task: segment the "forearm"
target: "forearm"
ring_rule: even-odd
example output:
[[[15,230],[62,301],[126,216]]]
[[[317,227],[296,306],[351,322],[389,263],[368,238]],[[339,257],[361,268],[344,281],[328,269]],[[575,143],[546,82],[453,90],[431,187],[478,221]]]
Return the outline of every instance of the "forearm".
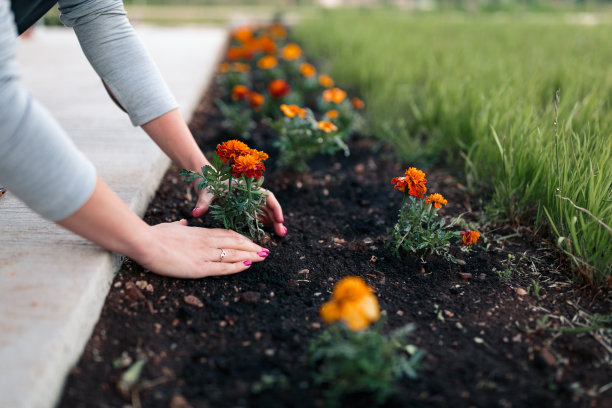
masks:
[[[137,259],[141,259],[148,245],[147,242],[150,235],[149,226],[133,212],[98,178],[93,193],[83,206],[73,213],[57,223],[63,227],[93,242],[106,249]]]
[[[141,126],[161,149],[171,158],[174,163],[183,168],[195,171],[200,171],[203,165],[210,164],[198,146],[193,137],[179,110],[175,109]]]

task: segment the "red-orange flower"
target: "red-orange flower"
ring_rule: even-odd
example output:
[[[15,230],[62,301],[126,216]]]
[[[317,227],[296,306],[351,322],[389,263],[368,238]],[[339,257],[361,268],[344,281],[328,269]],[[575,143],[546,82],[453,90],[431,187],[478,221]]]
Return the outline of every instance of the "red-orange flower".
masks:
[[[318,80],[320,85],[326,88],[331,88],[334,86],[334,82],[332,78],[330,76],[323,74],[319,76]]]
[[[325,113],[325,114],[329,119],[334,120],[334,119],[338,118],[339,114],[340,113],[336,110],[330,110]]]
[[[250,92],[248,95],[248,102],[249,106],[255,110],[259,110],[265,101],[265,100],[264,96],[256,92]]]
[[[234,177],[239,178],[243,175],[257,179],[261,177],[263,172],[265,169],[265,165],[261,162],[261,158],[259,156],[251,154],[245,154],[247,155],[237,156],[232,167],[232,173]]]
[[[425,204],[431,203],[433,204],[435,208],[441,208],[441,205],[446,205],[447,201],[441,194],[437,193],[434,193],[429,195],[427,199],[424,200]]]
[[[296,105],[291,105],[281,104],[280,108],[284,115],[290,118],[295,118],[293,117],[298,116],[302,119],[305,119],[306,113],[306,109],[300,107]]]
[[[266,36],[259,38],[259,46],[260,50],[267,54],[272,55],[276,54],[277,50],[277,46],[273,39],[267,36]]]
[[[308,63],[305,62],[299,65],[300,73],[305,77],[309,78],[313,77],[316,73],[316,68],[312,65]]]
[[[219,65],[218,70],[221,73],[226,73],[231,69],[231,65],[228,63],[224,62]]]
[[[260,69],[271,69],[277,66],[277,60],[274,56],[268,55],[263,57],[258,60],[257,64]]]
[[[245,73],[250,71],[250,66],[247,64],[239,62],[236,62],[232,64],[232,69],[237,72],[241,72]]]
[[[352,106],[356,109],[363,109],[365,105],[363,101],[360,98],[354,97],[351,101]]]
[[[369,286],[359,277],[350,276],[344,278],[334,286],[331,300],[322,305],[319,312],[322,319],[329,324],[341,320],[345,322],[349,329],[355,331],[359,331],[365,329],[372,323],[377,321],[380,317],[380,313],[378,301]]]
[[[253,38],[253,33],[251,28],[247,26],[243,26],[236,28],[232,33],[232,37],[237,41],[244,44]]]
[[[324,131],[325,133],[329,133],[337,130],[339,128],[332,123],[328,121],[318,121],[317,124],[317,128],[320,130]]]
[[[297,44],[291,43],[284,46],[281,52],[281,55],[284,59],[289,60],[294,60],[300,58],[302,55],[302,50]]]
[[[285,80],[281,79],[275,79],[268,84],[268,90],[270,94],[273,98],[279,99],[289,94],[291,90],[290,86]]]
[[[345,91],[338,88],[334,88],[330,89],[327,89],[323,92],[322,97],[325,102],[333,102],[337,104],[341,103],[346,97],[346,93]]]
[[[394,189],[398,189],[406,194],[406,189],[408,189],[408,194],[409,194],[417,198],[422,199],[427,190],[425,184],[426,182],[425,173],[413,167],[411,167],[405,171],[405,177],[396,177],[391,180],[391,183],[395,185]]]
[[[473,244],[477,242],[480,236],[480,233],[475,231],[469,230],[465,230],[467,231],[461,231],[461,235],[462,239],[461,244],[462,245],[469,248]]]
[[[287,34],[285,27],[280,23],[272,23],[268,26],[268,30],[272,36],[278,39],[282,39],[284,40],[286,38]]]
[[[244,85],[235,85],[232,89],[232,94],[231,92],[232,99],[237,100],[245,99],[248,95],[249,93],[249,89]]]
[[[250,152],[252,149],[249,148],[247,144],[238,140],[229,140],[221,144],[218,144],[216,148],[217,154],[224,164],[235,161],[236,158]]]
[[[230,46],[227,51],[227,59],[231,61],[234,61],[242,59],[244,54],[242,47],[234,46]]]

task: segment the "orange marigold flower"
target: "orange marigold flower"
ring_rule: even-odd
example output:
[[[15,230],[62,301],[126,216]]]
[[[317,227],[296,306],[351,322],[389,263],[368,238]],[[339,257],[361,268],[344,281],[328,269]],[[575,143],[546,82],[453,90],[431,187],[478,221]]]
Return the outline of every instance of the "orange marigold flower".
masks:
[[[234,46],[230,46],[227,51],[227,59],[231,61],[234,61],[242,59],[244,54],[242,47]]]
[[[285,80],[281,79],[275,79],[268,84],[268,90],[270,94],[273,98],[279,99],[289,94],[291,90],[290,86]]]
[[[378,320],[380,316],[379,304],[376,297],[372,291],[362,279],[358,277],[345,277],[335,285],[331,300],[322,305],[320,309],[320,316],[328,324],[342,320],[352,331],[359,331],[365,329],[372,323]]]
[[[435,208],[441,208],[441,205],[446,205],[447,201],[441,194],[437,193],[433,193],[428,196],[425,200],[425,204],[431,203],[433,204]]]
[[[248,95],[249,93],[249,89],[244,85],[235,85],[232,89],[232,94],[231,92],[232,99],[237,100],[245,99]]]
[[[284,46],[281,52],[281,56],[285,59],[288,60],[295,60],[301,57],[302,55],[302,50],[297,44],[291,43]]]
[[[320,130],[324,131],[325,133],[329,133],[338,130],[337,126],[332,123],[328,121],[318,121],[317,124],[317,128]]]
[[[338,118],[339,114],[340,113],[336,110],[330,110],[325,113],[325,114],[329,119],[333,120]]]
[[[273,55],[277,53],[277,46],[273,39],[267,36],[266,36],[259,38],[259,48],[265,53],[269,55]]]
[[[425,173],[413,167],[411,167],[405,171],[404,177],[396,177],[391,180],[391,183],[395,185],[394,189],[397,189],[405,193],[407,188],[409,194],[417,198],[422,199],[427,190],[425,184],[426,182]]]
[[[226,73],[231,70],[231,65],[228,63],[224,62],[219,65],[218,70],[221,73]]]
[[[284,115],[290,118],[294,118],[295,116],[299,116],[301,119],[305,119],[306,113],[306,109],[300,107],[296,105],[289,105],[283,104],[279,107],[284,114]]]
[[[345,91],[338,88],[334,88],[330,89],[326,89],[323,93],[322,97],[325,102],[333,102],[337,104],[341,103],[346,97],[346,93]]]
[[[334,83],[335,84],[333,80],[330,76],[323,74],[319,76],[318,80],[320,85],[326,88],[330,88],[334,87]]]
[[[237,140],[229,140],[221,144],[218,144],[216,148],[217,154],[224,164],[235,161],[236,158],[250,152],[251,150],[248,145],[241,141]]]
[[[268,154],[262,151],[259,151],[255,149],[250,149],[244,154],[247,154],[255,156],[259,158],[259,160],[263,161],[268,159]]]
[[[316,68],[312,65],[308,63],[304,62],[305,63],[301,63],[299,69],[300,69],[300,73],[305,77],[311,78],[312,77],[316,74]]]
[[[274,56],[268,55],[263,57],[258,60],[257,64],[260,69],[271,69],[277,66],[277,60]]]
[[[232,34],[232,38],[239,42],[244,44],[253,38],[253,34],[252,29],[248,26],[242,26],[233,30]]]
[[[272,23],[268,26],[268,30],[270,34],[274,37],[278,39],[285,39],[287,35],[287,33],[285,27],[280,23]]]
[[[361,99],[357,97],[353,97],[351,101],[352,106],[356,109],[363,109],[365,105],[363,101]]]
[[[239,178],[243,175],[257,179],[261,177],[263,172],[265,169],[265,165],[261,161],[260,157],[256,155],[250,154],[240,156],[236,157],[236,158],[232,167],[232,173],[234,177]]]
[[[265,101],[265,100],[264,96],[256,92],[250,92],[248,95],[248,102],[249,106],[255,110],[259,110]]]
[[[465,230],[467,231],[461,231],[461,235],[462,239],[461,244],[462,245],[469,248],[473,244],[477,242],[480,236],[480,233],[475,231],[469,230]]]
[[[247,64],[239,62],[236,62],[232,64],[232,69],[237,72],[241,72],[245,73],[250,71],[250,66]]]

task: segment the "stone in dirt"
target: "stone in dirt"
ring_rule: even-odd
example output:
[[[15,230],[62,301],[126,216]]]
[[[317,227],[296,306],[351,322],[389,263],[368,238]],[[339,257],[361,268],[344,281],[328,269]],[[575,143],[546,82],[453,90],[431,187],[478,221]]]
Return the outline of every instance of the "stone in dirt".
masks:
[[[188,295],[184,297],[185,304],[186,303],[192,306],[202,308],[204,305],[200,299],[193,295]]]
[[[246,303],[254,303],[258,302],[261,297],[261,293],[253,291],[249,291],[242,293],[240,297],[240,300]]]
[[[461,272],[460,271],[459,276],[463,279],[470,279],[472,278],[472,274],[471,273]]]
[[[527,291],[524,289],[519,287],[515,290],[516,294],[520,296],[524,296],[527,295]]]

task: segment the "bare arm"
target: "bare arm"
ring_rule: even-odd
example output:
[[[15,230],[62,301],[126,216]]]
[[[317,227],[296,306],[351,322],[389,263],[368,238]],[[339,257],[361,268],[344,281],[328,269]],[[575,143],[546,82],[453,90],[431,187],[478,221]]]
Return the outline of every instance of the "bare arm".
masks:
[[[208,276],[232,274],[245,270],[254,262],[262,261],[267,256],[268,251],[239,234],[229,230],[188,227],[185,220],[149,226],[127,207],[102,181],[98,179],[94,192],[87,202],[73,214],[57,223],[63,227],[105,248],[128,256],[146,268],[161,275],[184,278],[199,278]],[[226,256],[222,260],[221,249],[225,250]]]

